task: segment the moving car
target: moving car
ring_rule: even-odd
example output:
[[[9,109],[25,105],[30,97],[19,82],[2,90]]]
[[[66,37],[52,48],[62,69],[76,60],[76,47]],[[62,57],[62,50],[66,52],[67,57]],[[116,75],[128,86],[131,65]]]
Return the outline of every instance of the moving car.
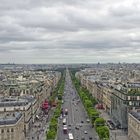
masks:
[[[63,120],[63,125],[67,125],[66,124],[67,121],[65,117]]]
[[[71,133],[69,133],[68,136],[69,136],[69,140],[74,140],[73,134]]]
[[[66,134],[67,134],[68,131],[67,126],[68,125],[64,125],[63,128],[63,133]]]
[[[79,127],[77,126],[76,125],[75,129],[79,130]]]
[[[68,115],[68,109],[65,109],[65,115]]]
[[[84,131],[85,134],[87,134],[87,131]]]

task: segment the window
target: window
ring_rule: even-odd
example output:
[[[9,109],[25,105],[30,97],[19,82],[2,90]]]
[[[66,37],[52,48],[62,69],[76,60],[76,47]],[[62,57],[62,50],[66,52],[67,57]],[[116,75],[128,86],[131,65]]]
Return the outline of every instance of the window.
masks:
[[[130,96],[130,100],[137,100],[137,96]]]
[[[9,129],[7,129],[7,133],[9,133]]]
[[[132,102],[130,100],[129,105],[132,105]]]
[[[4,129],[3,130],[2,128],[1,133],[4,133]]]
[[[139,106],[139,102],[135,102],[135,105],[138,106]]]
[[[14,130],[15,129],[11,128],[11,132],[14,132]]]
[[[137,124],[137,131],[139,131],[140,127],[139,128],[139,124]]]

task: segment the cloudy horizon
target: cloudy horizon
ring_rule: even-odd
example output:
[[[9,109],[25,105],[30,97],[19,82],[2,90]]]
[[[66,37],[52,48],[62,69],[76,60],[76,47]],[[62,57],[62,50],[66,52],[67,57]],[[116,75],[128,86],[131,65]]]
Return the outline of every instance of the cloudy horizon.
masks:
[[[28,64],[35,63],[82,63],[95,63],[100,62],[104,63],[113,62],[117,63],[120,62],[130,62],[140,63],[140,9],[140,1],[136,0],[120,0],[116,1],[108,0],[60,0],[14,0],[15,1],[7,0],[0,0],[0,63],[24,63]]]

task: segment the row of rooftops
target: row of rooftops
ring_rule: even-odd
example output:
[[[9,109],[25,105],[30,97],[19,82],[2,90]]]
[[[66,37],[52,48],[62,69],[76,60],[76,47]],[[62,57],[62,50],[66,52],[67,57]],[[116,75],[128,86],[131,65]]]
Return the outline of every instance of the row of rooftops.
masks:
[[[85,80],[90,81],[94,83],[97,83],[100,87],[100,85],[103,86],[107,86],[115,89],[125,94],[129,94],[130,95],[134,93],[135,91],[136,94],[140,94],[140,81],[133,82],[128,80],[127,77],[125,81],[118,80],[118,78],[115,78],[115,73],[113,77],[112,75],[114,74],[106,71],[108,70],[104,69],[101,70],[100,68],[99,72],[97,69],[84,69],[86,70],[81,70],[81,71],[77,73],[77,75],[82,76]],[[120,74],[122,78],[126,76],[125,74],[120,73]]]
[[[87,68],[83,70],[80,71],[80,73],[86,76],[93,76],[91,75],[97,76],[101,81],[103,77],[105,80],[105,77],[108,81],[108,79],[114,81],[118,82],[117,81],[123,82],[121,81],[126,82],[131,81],[135,82],[133,81],[139,81],[140,83],[140,70],[136,68],[132,70],[130,70],[132,69],[127,67],[123,68],[116,68],[114,69],[110,68],[105,67],[101,68]]]
[[[1,97],[0,100],[0,108],[6,108],[6,107],[10,108],[19,107],[26,108],[26,106],[28,107],[33,103],[36,101],[35,97],[34,97],[30,95],[26,96],[16,97]],[[21,118],[23,114],[20,112],[4,112],[0,114],[0,125],[12,125],[17,123]]]
[[[28,96],[14,97],[4,97],[0,98],[0,107],[5,107],[20,106],[25,106],[29,104],[34,102],[36,99],[32,96],[28,95]]]
[[[0,73],[1,80],[0,84],[8,85],[12,85],[12,84],[14,85],[27,83],[30,84],[37,83],[43,81],[45,80],[43,79],[49,79],[51,80],[59,74],[59,72],[51,72],[53,71],[41,72],[42,73],[31,71],[29,75],[28,73],[27,75],[21,72],[22,73],[18,73],[16,74],[11,72],[10,74],[5,73],[1,74]]]
[[[2,81],[0,81],[0,94],[3,94],[1,95],[0,96],[5,95],[3,96],[7,95],[5,96],[17,95],[30,94],[34,94],[39,93],[37,92],[42,90],[42,88],[40,87],[44,86],[46,88],[50,88],[50,86],[51,86],[56,83],[56,82],[61,75],[61,73],[59,72],[55,72],[49,71],[51,72],[46,72],[41,75],[42,73],[37,72],[38,75],[35,76],[37,77],[40,76],[44,78],[44,80],[42,81],[39,79],[34,79],[35,77],[33,77],[33,78],[29,80],[29,79],[25,81],[24,80],[19,81],[10,79],[5,79]],[[32,71],[30,72],[33,73],[37,73],[33,71]],[[45,73],[48,73],[46,76]]]
[[[0,114],[0,125],[11,125],[15,124],[21,119],[22,115],[22,113],[20,112],[15,112],[11,113],[6,113]]]
[[[20,73],[14,73],[14,75],[12,72],[6,73],[5,71],[0,73],[3,73],[1,74],[0,75],[1,79],[0,84],[0,95],[4,95],[2,96],[0,96],[0,112],[1,110],[0,117],[0,126],[3,125],[12,125],[17,123],[21,118],[23,116],[22,111],[20,112],[16,112],[19,108],[22,110],[27,109],[33,104],[35,103],[37,99],[33,96],[37,96],[35,95],[42,92],[40,91],[44,89],[42,88],[48,88],[57,80],[54,78],[58,78],[62,75],[61,74],[60,72],[47,71],[49,72],[37,72],[31,71],[27,74],[29,74],[29,77],[27,76],[24,77],[24,73],[22,76],[22,72]],[[10,96],[10,94],[6,94],[4,93],[5,91],[10,93],[10,89],[13,89],[12,92],[19,92],[25,89],[28,90],[29,90],[29,94],[21,94],[21,96]],[[7,110],[11,111],[13,113],[9,113]],[[32,93],[36,93],[34,94],[32,96]],[[17,76],[19,76],[18,78],[17,80]],[[42,81],[41,79],[43,79],[43,83]],[[11,75],[13,74],[13,76]],[[26,76],[26,73],[25,74]],[[15,77],[14,76],[15,74]],[[15,79],[15,82],[14,80]]]

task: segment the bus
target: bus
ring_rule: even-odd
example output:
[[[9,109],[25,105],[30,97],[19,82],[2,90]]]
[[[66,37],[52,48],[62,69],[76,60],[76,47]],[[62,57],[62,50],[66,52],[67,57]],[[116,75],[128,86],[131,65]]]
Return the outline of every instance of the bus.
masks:
[[[67,135],[69,136],[69,140],[74,140],[73,135],[74,134],[70,133]]]

